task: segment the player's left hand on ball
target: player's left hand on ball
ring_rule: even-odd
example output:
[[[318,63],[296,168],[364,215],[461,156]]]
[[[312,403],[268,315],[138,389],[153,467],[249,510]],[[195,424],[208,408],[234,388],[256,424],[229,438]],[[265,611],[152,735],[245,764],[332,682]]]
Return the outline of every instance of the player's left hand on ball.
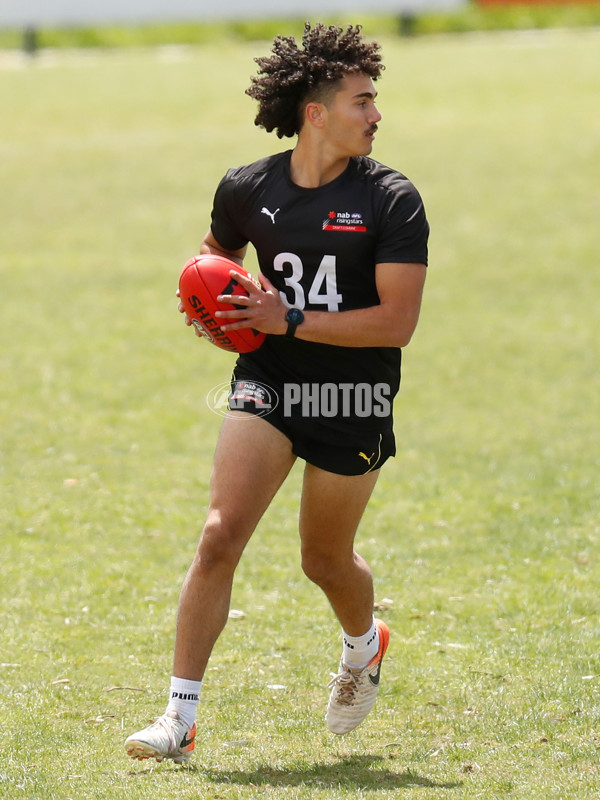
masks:
[[[241,307],[234,310],[216,312],[216,317],[229,321],[221,326],[223,331],[239,329],[249,327],[265,333],[276,334],[284,334],[286,329],[285,316],[285,307],[278,291],[262,273],[259,275],[260,285],[253,279],[232,271],[231,275],[247,291],[247,296],[239,295],[221,295],[216,299],[220,302],[230,303]]]

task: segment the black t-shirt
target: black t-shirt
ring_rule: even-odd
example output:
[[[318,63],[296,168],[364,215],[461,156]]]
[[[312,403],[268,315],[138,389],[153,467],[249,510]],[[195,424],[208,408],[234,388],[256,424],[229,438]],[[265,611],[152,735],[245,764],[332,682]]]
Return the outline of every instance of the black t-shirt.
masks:
[[[238,250],[250,242],[255,247],[261,271],[280,292],[285,304],[303,309],[335,312],[369,307],[379,303],[375,279],[375,266],[379,263],[427,263],[428,224],[420,194],[405,176],[367,157],[351,158],[347,169],[329,184],[316,188],[303,188],[293,182],[290,175],[290,150],[229,171],[218,186],[214,201],[211,228],[214,237],[225,249]],[[268,335],[262,348],[238,357],[238,369],[249,376],[253,374],[279,382],[388,385],[390,402],[399,388],[401,355],[400,348],[380,347],[344,347]],[[361,419],[362,425],[369,425],[368,419]]]

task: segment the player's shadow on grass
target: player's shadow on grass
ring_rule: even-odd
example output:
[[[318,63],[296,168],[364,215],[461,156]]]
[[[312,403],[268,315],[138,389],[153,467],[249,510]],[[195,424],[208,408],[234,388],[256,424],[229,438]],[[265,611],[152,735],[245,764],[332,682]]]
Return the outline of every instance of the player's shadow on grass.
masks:
[[[364,755],[344,758],[335,763],[317,763],[305,766],[275,769],[267,764],[250,771],[236,770],[201,769],[208,780],[216,783],[260,786],[287,787],[306,785],[322,788],[355,788],[375,790],[422,788],[455,789],[463,784],[455,782],[437,782],[408,771],[397,773],[387,769],[371,768],[374,763],[384,761],[383,756]]]

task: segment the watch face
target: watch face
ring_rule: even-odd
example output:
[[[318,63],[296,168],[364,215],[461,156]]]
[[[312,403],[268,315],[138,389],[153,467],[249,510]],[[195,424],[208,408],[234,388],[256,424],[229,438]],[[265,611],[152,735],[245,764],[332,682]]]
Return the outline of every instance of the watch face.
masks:
[[[304,320],[304,316],[301,310],[296,308],[292,308],[287,311],[286,316],[286,321],[294,324],[299,324]]]

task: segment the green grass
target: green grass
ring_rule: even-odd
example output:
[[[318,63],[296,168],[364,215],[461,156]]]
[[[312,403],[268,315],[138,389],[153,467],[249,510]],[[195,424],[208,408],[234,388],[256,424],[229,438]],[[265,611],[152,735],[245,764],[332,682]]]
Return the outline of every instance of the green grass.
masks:
[[[359,547],[376,571],[377,598],[393,635],[376,713],[350,737],[333,738],[324,731],[325,684],[339,657],[339,633],[324,599],[300,574],[295,517],[302,469],[294,472],[266,516],[240,565],[232,603],[247,616],[231,620],[211,660],[203,697],[198,751],[192,769],[131,764],[121,750],[126,735],[163,709],[170,669],[175,603],[205,510],[208,475],[219,421],[204,405],[208,389],[228,378],[232,357],[197,340],[183,325],[173,296],[179,268],[196,251],[207,224],[214,187],[226,168],[287,146],[252,127],[253,103],[243,96],[257,46],[227,43],[180,51],[43,54],[35,62],[5,57],[0,67],[0,186],[0,370],[0,534],[2,545],[0,664],[0,784],[5,800],[237,799],[446,798],[590,799],[600,791],[600,657],[598,653],[598,466],[598,184],[598,34],[583,31],[522,38],[383,40],[388,68],[380,87],[382,122],[375,156],[409,173],[425,197],[432,228],[430,271],[420,329],[405,354],[404,384],[396,409],[399,454],[385,469],[361,529]]]

